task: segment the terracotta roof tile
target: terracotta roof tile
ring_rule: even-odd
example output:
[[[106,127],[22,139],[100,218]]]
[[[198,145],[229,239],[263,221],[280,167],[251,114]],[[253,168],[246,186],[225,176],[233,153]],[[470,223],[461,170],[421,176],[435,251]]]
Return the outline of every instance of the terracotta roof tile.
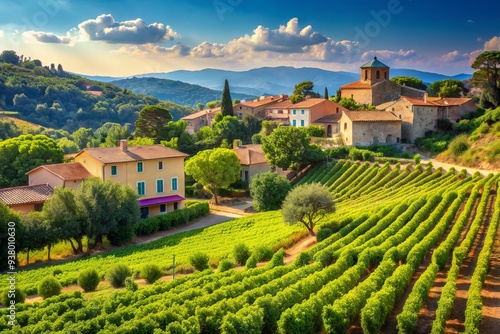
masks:
[[[382,111],[343,111],[349,119],[354,122],[367,122],[388,121],[400,121],[402,120],[388,112]]]
[[[36,168],[26,173],[26,174],[30,175],[29,174],[41,169],[44,169],[64,180],[80,180],[92,177],[93,175],[89,173],[85,167],[76,161],[75,163],[52,164],[48,165],[43,165]]]
[[[442,98],[438,100],[433,101],[435,102],[433,103],[443,106],[456,106],[464,104],[472,100],[471,98]]]
[[[290,106],[293,105],[291,101],[289,99],[285,99],[285,100],[278,102],[273,103],[266,107],[266,110],[271,109],[285,109]]]
[[[288,109],[293,109],[308,108],[324,102],[327,101],[332,102],[323,98],[310,98],[296,103],[292,105],[290,105]]]
[[[405,99],[413,105],[422,106],[436,106],[435,102],[429,101],[430,100],[425,101],[421,99],[406,97],[408,96],[401,96],[401,98]]]
[[[339,121],[342,115],[341,113],[337,113],[333,114],[327,115],[313,121],[312,123],[334,123]]]
[[[42,203],[51,198],[54,192],[53,188],[47,184],[40,184],[42,185],[23,186],[0,189],[0,201],[7,205],[14,205],[34,203]]]
[[[220,112],[221,112],[221,108],[219,106],[218,108],[206,109],[187,115],[181,118],[183,120],[192,120],[198,118],[207,114],[212,115],[214,115]]]
[[[125,152],[119,147],[85,148],[77,156],[83,152],[87,153],[103,163],[110,163],[129,162],[156,159],[182,157],[188,157],[188,155],[179,151],[160,145],[152,145],[148,146],[137,146],[129,147]]]
[[[237,154],[240,161],[240,164],[245,165],[253,165],[257,164],[268,163],[263,152],[261,145],[246,145],[232,150]]]
[[[281,101],[288,98],[287,96],[267,96],[251,101],[249,101],[242,102],[238,105],[241,105],[254,108],[257,107],[263,106],[277,101]]]
[[[363,83],[359,81],[355,82],[349,83],[340,87],[342,89],[370,89],[371,87],[371,85],[367,83]]]

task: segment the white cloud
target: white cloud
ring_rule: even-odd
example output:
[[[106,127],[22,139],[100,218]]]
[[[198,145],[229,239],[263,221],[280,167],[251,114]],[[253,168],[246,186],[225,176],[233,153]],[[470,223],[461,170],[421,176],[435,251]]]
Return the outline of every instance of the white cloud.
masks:
[[[4,31],[2,30],[0,30],[0,37],[1,39],[4,35]]]
[[[139,18],[134,20],[116,22],[111,14],[103,14],[94,19],[90,19],[79,24],[78,27],[81,34],[85,40],[102,41],[108,43],[137,44],[158,43],[172,40],[179,37],[179,34],[173,30],[170,26],[159,23],[146,24],[143,20]]]
[[[485,42],[484,46],[484,50],[487,51],[500,51],[500,37],[498,36],[496,36]]]
[[[157,45],[152,44],[136,45],[130,45],[122,46],[120,49],[112,51],[112,53],[122,54],[143,55],[158,54],[162,54],[170,56],[175,56],[184,57],[190,54],[191,48],[186,46],[182,43],[178,43],[171,47],[165,47]]]
[[[22,33],[22,36],[25,41],[30,42],[50,43],[59,44],[70,44],[73,42],[70,36],[59,36],[55,34],[51,33],[36,31],[27,31]]]
[[[364,52],[361,57],[361,59],[367,61],[371,59],[376,56],[382,61],[403,64],[409,61],[416,61],[419,57],[415,50],[406,50],[400,49],[399,51],[385,50],[376,50]]]

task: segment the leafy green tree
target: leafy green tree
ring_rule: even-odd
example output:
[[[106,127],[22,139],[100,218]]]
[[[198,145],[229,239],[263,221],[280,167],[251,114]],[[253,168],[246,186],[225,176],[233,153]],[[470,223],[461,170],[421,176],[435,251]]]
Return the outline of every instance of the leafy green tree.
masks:
[[[253,135],[258,133],[260,132],[262,127],[261,125],[261,121],[256,117],[253,114],[247,113],[243,116],[243,140],[247,143],[251,142],[252,138]]]
[[[264,120],[262,121],[262,125],[261,132],[262,136],[267,136],[271,134],[279,125],[279,123],[272,121],[268,120]]]
[[[131,131],[130,130],[129,125],[121,125],[117,123],[108,122],[103,124],[100,128],[96,130],[96,134],[99,142],[99,146],[104,147],[114,147],[119,145],[120,140],[124,139],[128,139],[131,135]]]
[[[20,59],[20,58],[15,51],[11,50],[4,50],[0,55],[0,62],[7,63],[15,65],[19,65]]]
[[[118,245],[130,241],[133,231],[133,225],[139,220],[140,214],[140,209],[137,201],[138,195],[130,186],[123,186],[110,180],[103,182],[95,177],[84,181],[76,190],[76,198],[81,214],[88,229],[87,236],[94,239],[94,247],[102,244],[102,240],[103,236],[107,236],[113,244]]]
[[[203,185],[213,194],[215,202],[218,206],[218,188],[222,187],[226,187],[235,182],[241,178],[241,167],[239,159],[235,152],[229,149],[218,148],[216,149],[205,150],[200,152],[186,162],[185,169],[186,174],[192,176],[195,180]]]
[[[57,141],[58,146],[63,150],[64,154],[68,154],[77,153],[79,150],[79,148],[77,144],[73,141],[65,137],[66,138],[62,138]]]
[[[64,159],[64,152],[57,144],[55,140],[44,135],[22,135],[18,137],[8,139],[0,142],[0,187],[17,186],[27,184],[27,177],[25,173],[41,165],[51,163],[61,163]]]
[[[203,110],[205,107],[206,106],[202,103],[197,103],[196,105],[196,109],[199,111]]]
[[[137,137],[128,141],[128,145],[132,147],[133,146],[143,146],[154,145],[155,143],[154,139],[152,138]]]
[[[13,232],[8,228],[16,228],[20,226],[20,214],[8,207],[2,202],[0,200],[0,243],[3,247],[0,247],[0,272],[9,269],[8,256],[8,247],[4,247],[8,242],[9,232]],[[21,249],[21,238],[17,237],[15,239],[15,244],[17,249]],[[20,232],[16,229],[15,234]],[[14,222],[14,227],[8,225],[12,225]]]
[[[394,82],[400,85],[404,85],[410,87],[422,90],[426,90],[427,86],[419,79],[415,77],[407,76],[398,76],[390,78],[390,81]]]
[[[367,110],[376,110],[375,106],[363,104],[358,104],[355,100],[351,98],[341,97],[338,95],[329,99],[347,109],[352,111]]]
[[[49,227],[57,241],[68,240],[72,248],[75,255],[83,252],[83,245],[82,238],[88,234],[90,226],[88,225],[88,221],[85,217],[87,213],[83,213],[78,207],[78,200],[75,195],[75,191],[69,188],[56,187],[53,197],[45,202],[44,206],[42,211]],[[76,247],[74,241],[76,242]]]
[[[215,142],[219,147],[224,139],[229,143],[231,143],[236,139],[241,139],[243,133],[242,128],[242,124],[238,120],[236,116],[226,116],[222,117],[217,117],[216,119],[217,121],[212,124],[212,134],[213,134]],[[221,113],[217,116],[222,115]]]
[[[207,108],[212,109],[219,107],[221,107],[221,100],[216,100],[212,101],[206,103]]]
[[[313,82],[309,81],[304,81],[295,85],[293,93],[289,98],[292,103],[296,103],[301,101],[307,97],[308,96],[309,96],[313,98],[319,98],[320,96],[319,94],[313,91],[314,87],[314,86]]]
[[[79,128],[79,129],[74,132],[73,132],[72,136],[76,144],[78,145],[79,149],[83,149],[89,146],[88,145],[88,144],[95,140],[94,133],[92,129],[90,128]]]
[[[480,54],[475,60],[472,65],[472,67],[475,71],[472,78],[472,83],[477,87],[482,88],[481,99],[486,104],[482,107],[496,107],[500,106],[500,51],[487,51]]]
[[[148,105],[142,109],[139,113],[139,118],[134,124],[136,129],[134,135],[136,137],[145,137],[154,138],[156,143],[158,143],[162,140],[167,139],[166,126],[173,118],[168,110],[158,106]]]
[[[9,120],[1,120],[0,118],[0,139],[3,140],[21,135],[21,131],[14,122],[13,122]]]
[[[295,188],[288,194],[283,203],[282,212],[284,222],[289,224],[302,223],[308,230],[311,236],[315,236],[314,228],[317,223],[328,213],[334,212],[335,208],[333,195],[323,186],[317,183],[310,184],[304,184]]]
[[[223,116],[233,116],[233,105],[230,93],[229,86],[227,78],[224,83],[224,86],[221,97],[221,112]]]
[[[464,83],[462,81],[454,79],[444,79],[446,80],[437,81],[433,83],[429,86],[427,90],[429,94],[429,96],[445,98],[446,97],[459,97],[468,93],[468,90],[464,87]]]
[[[167,136],[166,140],[169,140],[175,137],[179,138],[185,131],[186,128],[188,124],[185,120],[180,120],[176,121],[171,121],[166,125],[166,129],[165,129]]]
[[[300,170],[300,164],[303,160],[303,154],[309,146],[309,137],[306,132],[296,127],[285,127],[281,126],[276,129],[268,136],[262,138],[262,148],[265,154],[267,160],[271,166],[275,166],[286,169],[290,168],[294,170]]]
[[[20,225],[22,229],[22,235],[20,249],[26,252],[27,256],[26,264],[29,264],[30,258],[29,260],[30,251],[43,250],[48,245],[50,245],[56,241],[55,235],[46,221],[42,212],[33,211],[21,217]]]
[[[260,173],[256,175],[251,179],[250,188],[250,194],[253,199],[253,207],[258,211],[263,211],[278,210],[281,206],[287,194],[291,188],[291,185],[285,176],[281,176],[275,172],[269,171],[270,172]]]

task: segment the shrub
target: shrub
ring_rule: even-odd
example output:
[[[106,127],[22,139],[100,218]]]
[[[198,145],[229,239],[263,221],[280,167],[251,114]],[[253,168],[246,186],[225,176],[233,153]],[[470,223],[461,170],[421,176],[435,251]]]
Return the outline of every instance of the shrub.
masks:
[[[260,173],[252,178],[250,186],[250,194],[254,201],[253,206],[258,211],[265,211],[276,210],[280,208],[284,199],[291,188],[290,184],[286,177],[282,176],[275,172],[269,171],[270,172]]]
[[[262,245],[258,245],[254,250],[251,256],[255,256],[258,262],[263,261],[268,261],[272,258],[274,253],[272,248],[267,246]]]
[[[147,264],[142,267],[142,269],[140,273],[141,278],[145,279],[149,284],[151,284],[158,280],[162,275],[162,272],[158,265],[152,264]]]
[[[44,299],[57,295],[61,294],[61,285],[57,279],[51,276],[49,276],[42,280],[38,287],[38,294]]]
[[[85,292],[94,291],[98,285],[100,281],[100,278],[98,272],[94,269],[83,270],[79,275],[78,280],[78,284]]]
[[[274,254],[271,260],[267,263],[266,267],[271,268],[273,268],[279,266],[283,266],[284,264],[285,250],[282,248],[275,253]]]
[[[201,271],[208,269],[209,267],[208,263],[209,259],[208,255],[205,254],[201,252],[196,252],[190,256],[189,261],[190,263],[196,270]]]
[[[244,244],[240,243],[240,244],[235,245],[233,252],[234,258],[237,264],[240,265],[245,265],[247,261],[251,254],[249,248]]]
[[[133,277],[130,276],[125,278],[125,288],[130,291],[136,291],[138,288],[138,284],[135,282]]]
[[[112,286],[116,288],[123,287],[125,282],[125,279],[130,276],[131,276],[131,272],[127,265],[121,264],[116,264],[108,271],[106,277],[110,282]]]
[[[17,287],[15,287],[15,288],[12,292],[8,289],[4,291],[1,295],[1,301],[4,306],[4,307],[8,307],[10,304],[11,300],[14,300],[16,304],[24,303],[26,295],[25,295],[24,291]],[[10,298],[13,297],[15,298]]]
[[[221,260],[217,257],[213,257],[215,258],[210,258],[209,263],[208,261],[209,267],[214,268],[212,269],[218,268],[220,261]]]
[[[245,264],[245,267],[248,269],[252,268],[256,268],[258,262],[256,257],[254,256],[250,256],[247,260]]]
[[[218,271],[220,272],[229,271],[227,270],[233,269],[234,265],[232,261],[228,259],[223,259],[219,262]]]
[[[59,269],[55,269],[52,274],[54,277],[63,273],[63,272],[62,270],[58,268]]]
[[[329,228],[321,228],[317,233],[316,238],[317,242],[320,242],[324,240],[330,236],[332,235],[332,230]]]
[[[413,159],[414,163],[417,165],[421,163],[421,155],[419,154],[415,154],[415,155]]]
[[[458,136],[450,142],[449,147],[451,153],[457,157],[461,155],[470,148],[466,135],[461,135],[459,136]]]
[[[253,136],[251,138],[252,144],[262,144],[262,135],[258,133],[258,134],[251,135]]]

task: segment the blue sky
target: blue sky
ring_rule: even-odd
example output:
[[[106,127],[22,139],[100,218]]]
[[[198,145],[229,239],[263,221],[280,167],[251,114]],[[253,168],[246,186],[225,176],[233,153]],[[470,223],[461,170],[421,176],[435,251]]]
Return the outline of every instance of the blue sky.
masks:
[[[446,74],[471,73],[470,64],[476,56],[485,50],[500,50],[500,30],[497,16],[500,11],[500,2],[481,0],[474,1],[386,0],[381,1],[355,0],[320,1],[204,0],[163,1],[151,0],[86,0],[0,0],[0,49],[12,49],[21,54],[39,59],[44,63],[61,63],[66,70],[85,74],[121,76],[152,72],[163,72],[184,69],[215,68],[241,70],[264,66],[316,67],[333,70],[358,71],[360,65],[374,56],[393,68],[409,68]]]

